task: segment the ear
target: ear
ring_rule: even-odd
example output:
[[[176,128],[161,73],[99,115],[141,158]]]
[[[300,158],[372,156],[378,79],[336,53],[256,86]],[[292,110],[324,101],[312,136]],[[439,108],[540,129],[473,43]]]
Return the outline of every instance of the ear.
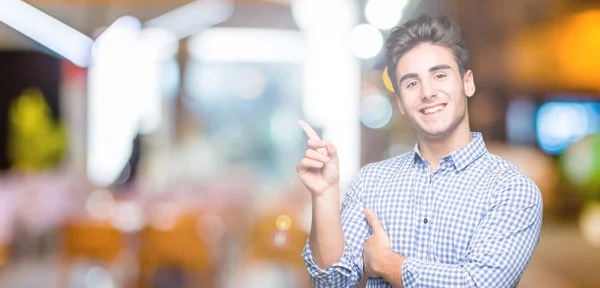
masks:
[[[464,91],[466,96],[469,97],[473,96],[476,90],[474,82],[473,74],[471,70],[469,70],[464,74],[463,81]]]
[[[405,109],[403,104],[402,102],[402,98],[399,94],[395,94],[396,103],[397,103],[399,110],[402,115],[406,115]]]

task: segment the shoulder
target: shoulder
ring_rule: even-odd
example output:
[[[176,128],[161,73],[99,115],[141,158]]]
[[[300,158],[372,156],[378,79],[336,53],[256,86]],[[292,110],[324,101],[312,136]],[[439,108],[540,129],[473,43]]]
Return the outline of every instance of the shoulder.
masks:
[[[484,156],[485,164],[491,170],[493,178],[494,186],[493,196],[503,198],[507,197],[513,200],[522,201],[525,203],[535,203],[541,205],[542,199],[541,193],[536,183],[529,177],[523,173],[513,164],[505,160],[498,156],[488,152]]]
[[[355,190],[360,187],[365,183],[371,184],[379,181],[395,174],[408,164],[414,155],[415,154],[411,151],[405,153],[398,156],[380,161],[367,164],[362,167],[356,176],[353,182],[352,186]]]
[[[410,163],[414,156],[414,152],[412,150],[401,155],[376,162],[373,162],[366,165],[361,169],[361,173],[365,176],[377,176],[377,178],[385,178],[385,177],[396,173],[406,165]]]

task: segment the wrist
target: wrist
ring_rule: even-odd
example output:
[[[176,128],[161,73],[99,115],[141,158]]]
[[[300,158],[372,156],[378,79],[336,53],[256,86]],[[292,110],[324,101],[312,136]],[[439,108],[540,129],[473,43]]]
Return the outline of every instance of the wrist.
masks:
[[[379,266],[379,271],[374,271],[379,275],[385,279],[389,281],[393,279],[401,279],[402,267],[406,258],[406,257],[402,255],[391,250],[388,250],[382,258],[382,262]]]
[[[320,201],[318,202],[325,201],[335,201],[339,202],[339,193],[340,189],[339,188],[339,184],[334,184],[336,185],[331,186],[321,193],[312,195],[313,202],[316,201]]]

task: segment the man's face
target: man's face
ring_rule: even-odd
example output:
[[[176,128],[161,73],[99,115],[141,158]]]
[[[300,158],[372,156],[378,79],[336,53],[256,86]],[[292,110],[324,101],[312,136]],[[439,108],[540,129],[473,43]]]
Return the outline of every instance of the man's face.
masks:
[[[467,110],[466,99],[474,94],[475,89],[472,72],[468,70],[464,76],[460,74],[458,65],[450,49],[442,46],[429,44],[421,44],[408,52],[398,61],[396,73],[400,97],[396,98],[401,113],[407,116],[413,127],[420,135],[432,139],[441,138],[453,132],[455,128],[464,122]]]

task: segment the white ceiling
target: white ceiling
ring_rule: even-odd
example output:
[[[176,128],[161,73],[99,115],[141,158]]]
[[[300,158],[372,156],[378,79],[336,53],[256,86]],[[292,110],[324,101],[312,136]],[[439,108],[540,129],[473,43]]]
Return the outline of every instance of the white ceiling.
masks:
[[[119,5],[43,5],[33,5],[37,8],[57,19],[87,35],[93,37],[98,29],[110,25],[113,21],[122,16],[129,15],[133,16],[144,22],[186,4],[190,0],[175,0],[169,4]],[[298,29],[294,23],[289,6],[270,3],[255,3],[251,4],[236,4],[234,13],[230,19],[218,26],[241,27],[255,27],[289,29]],[[36,49],[41,46],[0,21],[0,50]]]
[[[133,16],[143,21],[148,20],[176,8],[182,4],[154,4],[152,5],[114,5],[110,6],[88,5],[35,5],[35,7],[87,35],[91,37],[98,28],[109,25],[120,16],[129,15]],[[0,49],[25,49],[39,47],[39,45],[0,21]]]

